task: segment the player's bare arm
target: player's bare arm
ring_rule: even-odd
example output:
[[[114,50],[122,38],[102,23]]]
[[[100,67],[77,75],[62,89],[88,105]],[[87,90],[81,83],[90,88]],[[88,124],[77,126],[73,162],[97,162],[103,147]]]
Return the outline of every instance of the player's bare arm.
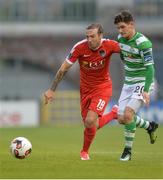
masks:
[[[70,64],[66,61],[65,60],[56,74],[54,79],[50,88],[52,91],[55,91],[57,86],[59,83],[63,78],[66,73],[71,66],[71,64]]]
[[[60,81],[61,81],[68,70],[72,65],[73,64],[70,64],[65,60],[57,72],[53,81],[52,82],[51,86],[44,94],[45,100],[45,104],[49,104],[47,103],[50,102],[54,99],[55,91]]]
[[[146,106],[149,106],[150,102],[150,97],[149,93],[144,91],[142,94],[144,101]]]

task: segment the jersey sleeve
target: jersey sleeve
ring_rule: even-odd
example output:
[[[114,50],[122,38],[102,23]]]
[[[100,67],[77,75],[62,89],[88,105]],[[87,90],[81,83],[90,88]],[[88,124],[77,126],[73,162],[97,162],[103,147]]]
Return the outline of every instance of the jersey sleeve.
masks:
[[[144,49],[143,49],[140,51],[141,57],[145,66],[149,65],[154,64],[153,55],[152,48],[146,48]]]
[[[66,57],[66,61],[71,64],[75,63],[79,58],[80,54],[80,52],[78,46],[75,45],[71,50],[68,56]]]
[[[110,45],[113,53],[120,53],[120,47],[118,42],[113,40],[110,40]]]
[[[153,55],[152,44],[150,40],[144,36],[143,36],[139,38],[138,37],[137,42],[140,53],[142,59],[145,66],[149,65],[154,64]]]
[[[145,66],[149,65],[154,64],[153,56],[152,43],[149,41],[145,41],[141,43],[139,47],[140,52],[141,56],[142,59]]]
[[[149,92],[150,87],[152,83],[154,80],[154,74],[155,72],[154,65],[148,65],[146,68],[146,77],[144,89],[145,92]]]

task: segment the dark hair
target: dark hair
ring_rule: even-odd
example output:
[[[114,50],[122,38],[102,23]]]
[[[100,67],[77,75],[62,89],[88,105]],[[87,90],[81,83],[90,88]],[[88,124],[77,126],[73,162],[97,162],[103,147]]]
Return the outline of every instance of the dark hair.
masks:
[[[114,24],[118,24],[119,22],[123,22],[128,23],[132,21],[134,21],[133,15],[131,14],[129,10],[124,10],[122,11],[116,15],[114,20]]]
[[[98,34],[103,34],[104,32],[102,25],[99,23],[94,23],[92,24],[91,24],[86,28],[87,30],[92,29],[98,29]]]

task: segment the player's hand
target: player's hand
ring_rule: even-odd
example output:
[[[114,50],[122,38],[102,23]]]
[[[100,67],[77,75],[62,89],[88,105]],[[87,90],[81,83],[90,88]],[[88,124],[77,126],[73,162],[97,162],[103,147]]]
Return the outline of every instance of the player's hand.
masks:
[[[142,93],[144,102],[146,105],[147,106],[149,106],[150,100],[150,96],[148,92],[144,92]]]
[[[50,89],[48,89],[44,94],[45,101],[45,105],[52,101],[54,99],[54,95],[55,95],[54,91]]]

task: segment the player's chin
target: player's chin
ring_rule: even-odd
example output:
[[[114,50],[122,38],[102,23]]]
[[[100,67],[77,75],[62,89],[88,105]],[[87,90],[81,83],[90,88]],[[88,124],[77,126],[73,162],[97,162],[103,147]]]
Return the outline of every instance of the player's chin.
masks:
[[[124,38],[127,38],[127,34],[122,34],[120,35]]]
[[[95,47],[91,44],[89,44],[89,48],[93,50],[94,48]]]

